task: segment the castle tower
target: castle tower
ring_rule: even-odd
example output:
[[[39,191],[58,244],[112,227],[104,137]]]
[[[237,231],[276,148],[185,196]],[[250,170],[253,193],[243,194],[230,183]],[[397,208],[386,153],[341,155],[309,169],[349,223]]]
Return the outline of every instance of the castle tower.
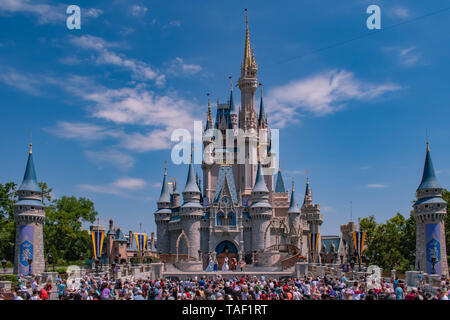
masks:
[[[239,191],[246,197],[250,195],[255,181],[257,166],[256,162],[257,158],[258,134],[257,117],[254,106],[254,102],[255,92],[258,86],[257,75],[257,66],[254,55],[251,51],[251,47],[248,23],[248,16],[246,13],[246,32],[243,62],[241,66],[241,75],[238,81],[238,85],[241,92],[241,106],[239,112],[239,128],[243,130],[247,138],[245,140],[245,164],[238,164],[238,172],[237,177],[240,177],[237,181]]]
[[[288,217],[288,209],[290,205],[289,198],[289,192],[285,188],[280,166],[280,162],[279,160],[278,172],[276,178],[276,182],[274,191],[272,194],[272,204],[274,208],[274,213],[276,217]]]
[[[111,218],[109,221],[109,229],[107,233],[106,232],[107,252],[107,256],[109,259],[109,263],[113,263],[114,261],[115,256],[114,251],[114,242],[116,238],[116,233],[113,227],[113,221]]]
[[[444,220],[447,214],[447,203],[442,198],[442,188],[436,178],[431,158],[428,142],[427,143],[426,155],[422,179],[420,184],[416,192],[417,200],[413,205],[416,224],[416,254],[415,269],[418,271],[423,271],[430,274],[433,273],[441,275],[448,275],[448,270],[446,246],[445,229]]]
[[[252,203],[250,207],[250,216],[252,220],[252,238],[253,250],[261,250],[267,247],[266,231],[272,217],[272,207],[269,201],[269,191],[264,180],[264,176],[262,172],[262,166],[259,161],[255,184],[252,190],[251,197]]]
[[[261,88],[260,107],[258,121],[258,129],[267,129],[267,116],[265,113],[263,99],[263,93],[262,86],[260,83]]]
[[[254,55],[251,51],[251,47],[248,23],[248,14],[246,14],[246,33],[243,62],[241,66],[241,76],[238,83],[241,93],[241,108],[239,114],[239,127],[244,130],[255,129],[257,128],[256,117],[254,106],[254,97],[257,86],[257,70],[258,70]]]
[[[309,185],[309,177],[307,177],[306,187],[305,191],[304,202],[301,209],[302,214],[304,219],[308,222],[309,226],[309,233],[315,234],[320,233],[320,229],[323,222],[323,217],[320,211],[320,205],[312,203],[312,191]],[[317,260],[319,260],[320,258],[319,252],[321,251],[321,242],[319,240],[317,250]],[[319,262],[315,261],[312,263]]]
[[[186,184],[182,194],[184,202],[180,210],[181,227],[187,237],[187,248],[183,247],[179,247],[179,253],[187,254],[191,257],[197,258],[199,256],[200,246],[200,222],[203,215],[203,208],[200,202],[201,192],[195,180],[195,175],[193,163],[192,164],[192,157],[190,162]]]
[[[171,199],[169,187],[167,179],[167,170],[165,166],[164,175],[160,197],[157,203],[158,210],[155,213],[155,220],[157,228],[157,233],[156,248],[159,253],[168,253],[170,250],[169,233],[168,228],[168,224],[170,220],[172,212],[170,208],[171,203]],[[132,243],[132,238],[130,234],[130,243]]]
[[[30,144],[29,154],[23,181],[18,190],[19,201],[14,206],[16,229],[14,268],[14,273],[29,274],[30,270],[32,274],[41,274],[45,269],[43,233],[43,225],[45,217],[45,207],[43,203],[43,193],[37,181],[32,152],[32,145]],[[31,269],[28,261],[31,258]]]
[[[292,179],[292,189],[291,193],[290,206],[287,212],[288,214],[289,227],[290,235],[289,233],[291,244],[292,244],[298,247],[300,247],[300,243],[302,235],[299,231],[301,222],[300,219],[301,211],[295,199],[294,183],[294,179]]]
[[[172,187],[173,185],[172,200],[172,208],[176,208],[180,207],[180,194],[179,192],[177,183],[175,179],[171,179],[173,180]]]

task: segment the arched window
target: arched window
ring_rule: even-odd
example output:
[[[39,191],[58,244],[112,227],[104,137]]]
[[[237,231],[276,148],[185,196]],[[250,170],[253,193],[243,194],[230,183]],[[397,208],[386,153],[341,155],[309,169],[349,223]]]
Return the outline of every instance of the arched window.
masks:
[[[224,215],[224,213],[223,212],[219,212],[216,216],[216,225],[220,226],[223,225]]]
[[[236,224],[236,214],[235,216],[234,212],[229,212],[228,215],[228,220],[232,220],[230,221],[230,225],[231,225],[235,226]]]

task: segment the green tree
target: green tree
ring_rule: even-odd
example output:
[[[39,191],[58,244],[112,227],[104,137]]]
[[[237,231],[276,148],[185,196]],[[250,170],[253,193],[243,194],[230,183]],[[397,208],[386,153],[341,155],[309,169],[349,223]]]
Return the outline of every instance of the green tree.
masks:
[[[17,185],[13,182],[8,182],[4,184],[0,184],[0,259],[5,259],[9,261],[13,261],[14,255],[15,232],[14,213],[14,205],[17,200]]]
[[[82,229],[82,222],[88,222],[93,223],[98,213],[95,209],[93,202],[85,198],[80,198],[63,196],[59,199],[54,200],[46,209],[46,216],[44,228],[44,239],[47,252],[51,252],[54,257],[61,262],[63,261],[72,261],[79,260],[80,256],[88,257],[90,250],[90,239],[88,231]]]
[[[373,246],[371,245],[374,237],[377,226],[377,224],[374,215],[365,218],[363,218],[359,221],[360,231],[366,231],[366,235],[365,244],[367,247],[363,253],[367,258],[374,263],[376,259],[376,255],[373,251]]]

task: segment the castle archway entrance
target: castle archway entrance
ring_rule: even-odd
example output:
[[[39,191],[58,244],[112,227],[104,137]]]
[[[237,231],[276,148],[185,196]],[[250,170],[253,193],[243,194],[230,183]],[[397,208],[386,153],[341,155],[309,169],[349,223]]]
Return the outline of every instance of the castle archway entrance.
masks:
[[[215,250],[217,254],[217,258],[219,270],[222,270],[222,267],[224,263],[226,257],[228,257],[228,262],[229,268],[231,271],[232,260],[235,259],[238,263],[238,250],[234,243],[230,241],[226,240],[221,242],[217,245]]]

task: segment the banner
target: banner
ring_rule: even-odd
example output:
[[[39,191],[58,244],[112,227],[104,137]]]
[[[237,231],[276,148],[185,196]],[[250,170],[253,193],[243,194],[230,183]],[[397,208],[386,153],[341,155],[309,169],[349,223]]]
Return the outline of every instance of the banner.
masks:
[[[440,224],[438,223],[436,224],[426,224],[425,230],[426,232],[426,237],[425,241],[426,245],[426,272],[430,274],[441,274],[441,263],[440,230]],[[434,261],[434,271],[433,268],[433,259]]]
[[[311,257],[312,263],[316,263],[317,254],[318,250],[319,236],[321,234],[317,233],[309,233],[308,236],[308,242],[309,250]]]
[[[364,245],[366,233],[366,231],[354,231],[353,233],[353,237],[355,249],[357,255],[358,263],[361,264],[362,262],[361,260],[362,254],[364,250]]]
[[[33,260],[34,256],[33,255],[34,247],[33,242],[34,244],[34,227],[31,225],[22,225],[19,232],[20,236],[19,253],[19,259],[18,272],[21,274],[28,274],[30,271],[30,267],[28,263],[28,259]],[[31,268],[31,273],[33,273],[33,262]]]
[[[91,233],[92,241],[93,245],[94,259],[101,259],[102,253],[103,244],[104,240],[105,232],[101,230],[93,230]]]
[[[145,251],[147,240],[147,234],[143,233],[135,233],[135,237],[138,251],[140,264],[141,263],[143,262],[143,257],[145,253]]]

